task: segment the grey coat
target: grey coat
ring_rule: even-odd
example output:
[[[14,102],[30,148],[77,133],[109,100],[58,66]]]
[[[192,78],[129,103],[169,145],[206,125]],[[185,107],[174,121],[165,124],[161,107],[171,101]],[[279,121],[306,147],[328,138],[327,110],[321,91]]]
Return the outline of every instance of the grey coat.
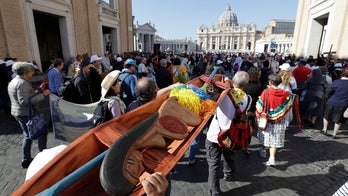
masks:
[[[11,114],[16,117],[17,116],[28,116],[29,114],[28,101],[29,103],[29,97],[33,97],[31,99],[32,104],[34,105],[39,102],[43,100],[44,100],[45,96],[41,93],[39,94],[35,94],[35,91],[32,86],[30,82],[26,80],[19,75],[18,75],[13,79],[12,79],[8,86],[8,91],[11,102]]]

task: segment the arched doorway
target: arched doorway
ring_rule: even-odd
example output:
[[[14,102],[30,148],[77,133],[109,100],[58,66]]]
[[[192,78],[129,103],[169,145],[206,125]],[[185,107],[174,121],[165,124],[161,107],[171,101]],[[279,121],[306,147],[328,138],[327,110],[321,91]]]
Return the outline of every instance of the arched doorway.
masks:
[[[36,33],[42,68],[43,71],[47,70],[51,64],[51,60],[55,57],[63,58],[60,30],[59,17],[55,15],[47,13],[34,10],[33,12],[35,24]]]

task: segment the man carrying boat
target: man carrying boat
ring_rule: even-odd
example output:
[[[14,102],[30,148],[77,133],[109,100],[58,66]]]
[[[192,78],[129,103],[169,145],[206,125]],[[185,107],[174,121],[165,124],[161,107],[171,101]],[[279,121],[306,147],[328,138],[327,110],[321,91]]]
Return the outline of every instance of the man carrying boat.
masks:
[[[219,181],[220,171],[221,154],[224,158],[223,163],[224,180],[228,181],[232,181],[234,170],[234,151],[224,149],[219,146],[218,141],[218,136],[221,130],[229,130],[232,122],[236,115],[236,109],[232,101],[229,96],[225,96],[217,108],[207,133],[207,137],[205,145],[207,152],[207,159],[209,171],[208,180],[209,189],[212,196],[221,195],[220,185]],[[234,75],[233,80],[233,87],[230,91],[234,100],[236,104],[238,104],[240,109],[243,111],[248,108],[248,95],[242,90],[247,86],[249,79],[248,73],[243,71],[239,71]]]

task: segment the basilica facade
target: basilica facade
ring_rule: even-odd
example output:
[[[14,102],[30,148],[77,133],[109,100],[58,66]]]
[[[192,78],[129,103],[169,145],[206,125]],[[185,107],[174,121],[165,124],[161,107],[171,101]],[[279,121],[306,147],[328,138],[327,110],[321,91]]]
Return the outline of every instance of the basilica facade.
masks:
[[[253,52],[255,49],[255,45],[257,37],[260,36],[256,29],[256,25],[254,23],[244,24],[239,24],[236,14],[232,12],[230,5],[229,3],[226,8],[219,17],[217,25],[213,25],[209,27],[204,25],[199,28],[197,32],[197,42],[199,51],[210,52]]]
[[[348,6],[348,0],[314,0],[310,1],[304,0],[299,0],[294,35],[294,51],[295,55],[305,57],[331,54],[338,58],[348,58],[348,16],[347,12]]]

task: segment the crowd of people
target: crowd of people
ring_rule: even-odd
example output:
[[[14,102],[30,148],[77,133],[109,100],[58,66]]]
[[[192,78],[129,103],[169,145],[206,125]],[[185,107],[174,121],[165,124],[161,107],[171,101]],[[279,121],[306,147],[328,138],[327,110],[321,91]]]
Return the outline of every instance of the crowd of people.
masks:
[[[27,168],[32,159],[30,152],[31,144],[25,124],[28,116],[28,99],[31,98],[34,105],[51,93],[61,97],[60,87],[67,80],[72,80],[76,91],[74,103],[86,104],[105,100],[109,101],[108,107],[114,118],[142,105],[199,75],[212,73],[213,67],[219,67],[218,72],[231,82],[231,92],[234,102],[243,110],[248,110],[250,127],[252,131],[257,131],[257,136],[262,147],[258,150],[261,157],[267,157],[267,149],[269,149],[269,158],[265,165],[270,166],[278,165],[275,158],[277,149],[284,147],[285,131],[290,122],[295,118],[292,111],[294,97],[298,96],[300,103],[301,117],[306,127],[318,129],[323,134],[328,135],[329,123],[334,123],[333,133],[329,136],[335,139],[339,137],[340,126],[347,120],[342,116],[348,105],[348,63],[340,59],[332,60],[331,56],[314,58],[311,56],[307,58],[297,58],[293,55],[284,57],[279,54],[217,53],[165,54],[157,54],[131,52],[123,55],[115,55],[105,52],[103,56],[83,54],[72,57],[65,63],[59,58],[54,59],[50,68],[47,72],[48,89],[37,94],[29,81],[37,69],[34,64],[23,62],[12,62],[10,71],[6,61],[0,60],[1,79],[7,81],[1,82],[0,106],[8,112],[11,107],[11,114],[15,117],[24,133],[22,167]],[[223,171],[225,180],[229,181],[233,180],[234,162],[234,152],[221,148],[217,142],[217,138],[220,131],[229,129],[236,113],[236,109],[227,95],[218,107],[207,128],[207,136],[205,144],[209,169],[208,183],[211,195],[220,195],[219,178],[221,156],[224,157]],[[264,130],[259,130],[255,118],[266,110],[268,114],[268,127]],[[193,165],[195,161],[195,154],[197,150],[197,139],[190,153],[189,165]],[[39,139],[39,150],[46,148],[46,135]],[[318,121],[323,121],[323,126],[319,127]],[[246,103],[250,98],[251,104]]]

